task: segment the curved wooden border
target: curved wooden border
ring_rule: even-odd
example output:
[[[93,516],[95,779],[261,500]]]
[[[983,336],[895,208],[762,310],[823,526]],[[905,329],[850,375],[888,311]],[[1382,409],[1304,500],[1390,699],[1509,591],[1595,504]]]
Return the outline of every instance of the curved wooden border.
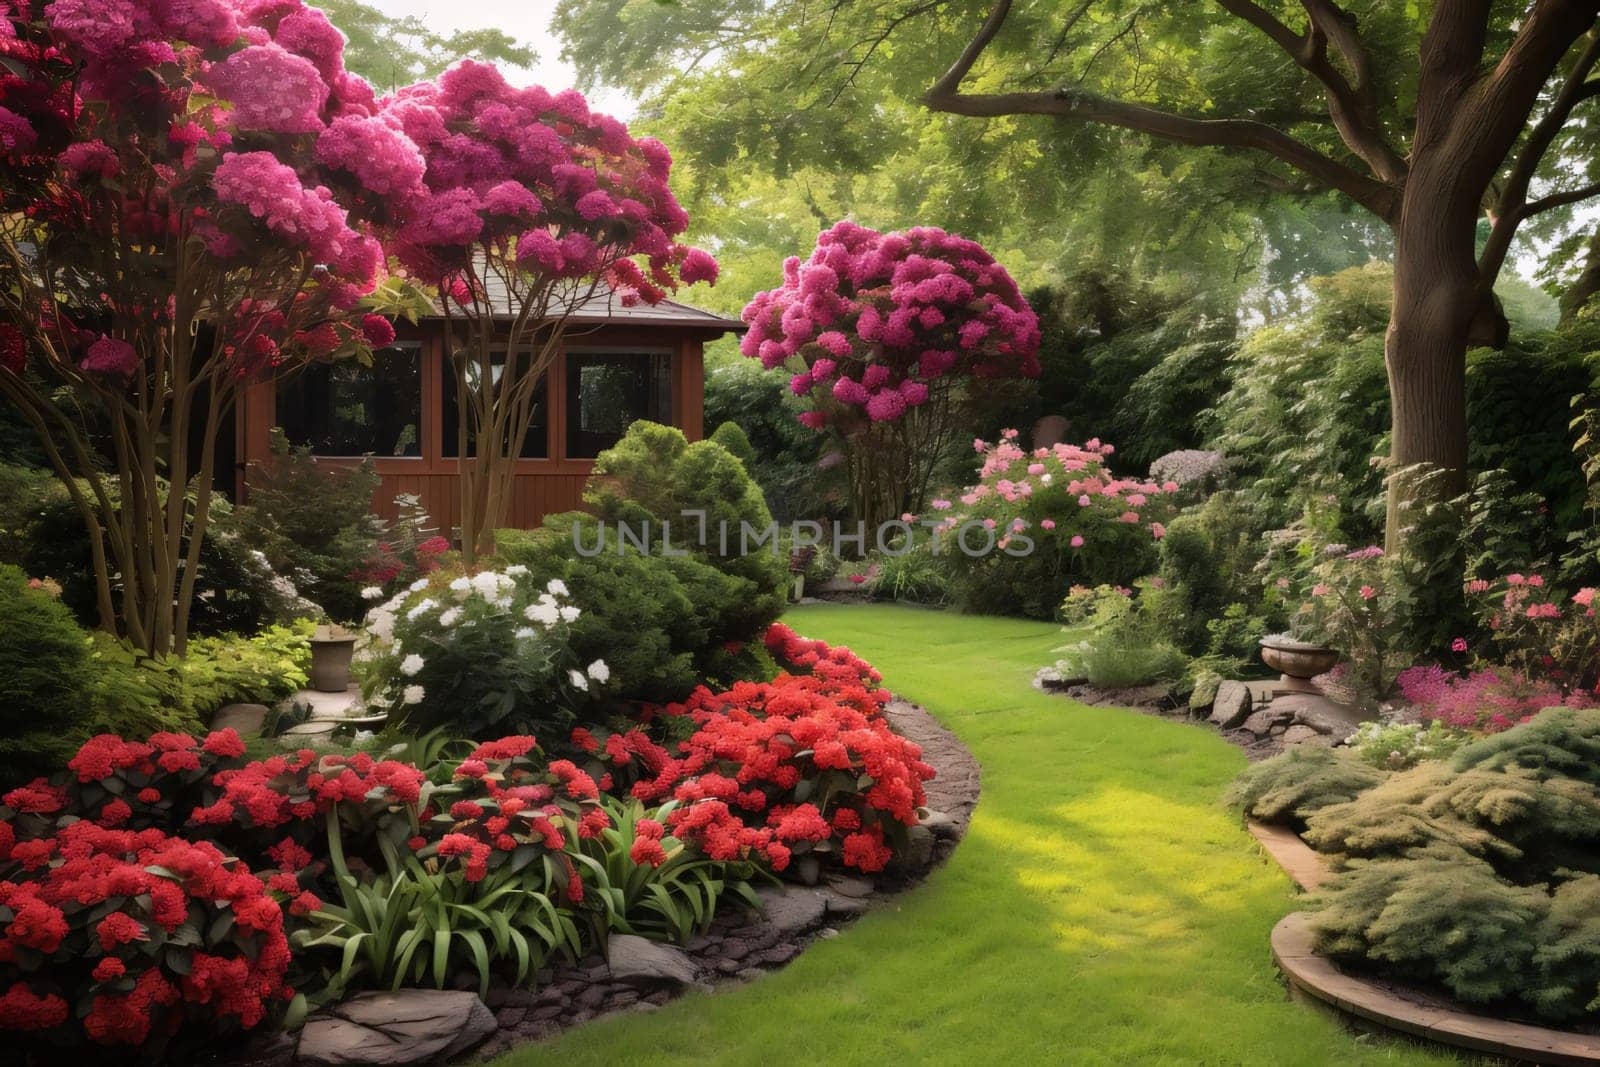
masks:
[[[1401,999],[1391,990],[1342,971],[1333,961],[1315,952],[1311,913],[1294,912],[1281,919],[1271,932],[1271,948],[1275,962],[1295,988],[1343,1012],[1392,1030],[1433,1042],[1511,1059],[1554,1065],[1600,1065],[1600,1036],[1511,1022],[1460,1010],[1441,998],[1419,995],[1416,1000]],[[1249,832],[1297,884],[1310,891],[1320,887],[1332,874],[1328,860],[1287,829],[1248,822]]]

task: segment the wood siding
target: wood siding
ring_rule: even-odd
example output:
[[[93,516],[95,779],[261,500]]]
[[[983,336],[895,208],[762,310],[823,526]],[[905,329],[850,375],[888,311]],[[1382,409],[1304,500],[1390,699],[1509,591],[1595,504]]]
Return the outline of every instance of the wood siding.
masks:
[[[399,328],[399,341],[421,342],[421,454],[416,457],[374,456],[373,463],[382,480],[373,498],[373,511],[387,519],[395,518],[394,497],[403,494],[418,495],[436,527],[447,531],[459,524],[458,460],[443,456],[441,433],[442,374],[446,366],[442,324],[424,323],[413,329]],[[583,487],[593,467],[593,459],[566,458],[566,353],[552,364],[549,375],[548,459],[520,459],[510,524],[522,528],[535,528],[546,514],[581,508]],[[634,326],[630,327],[589,327],[575,331],[568,341],[571,349],[633,349],[671,352],[673,421],[691,441],[703,438],[703,342],[709,335],[702,330]],[[235,492],[238,500],[247,501],[251,471],[270,461],[270,429],[277,424],[275,384],[270,381],[251,386],[242,399],[236,426],[238,457]],[[331,466],[359,464],[360,457],[318,457]]]

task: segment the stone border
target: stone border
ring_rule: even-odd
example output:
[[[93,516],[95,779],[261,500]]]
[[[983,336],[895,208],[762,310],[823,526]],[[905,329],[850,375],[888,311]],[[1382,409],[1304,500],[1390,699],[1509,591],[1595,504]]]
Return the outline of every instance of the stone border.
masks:
[[[1315,952],[1311,912],[1297,911],[1286,916],[1272,929],[1270,941],[1273,958],[1293,988],[1342,1012],[1394,1031],[1429,1041],[1514,1060],[1556,1065],[1600,1065],[1600,1036],[1514,1022],[1461,1010],[1451,1000],[1394,984],[1376,982],[1342,971],[1334,961]],[[1302,889],[1316,890],[1334,874],[1327,859],[1287,829],[1249,821],[1246,827],[1267,853]]]

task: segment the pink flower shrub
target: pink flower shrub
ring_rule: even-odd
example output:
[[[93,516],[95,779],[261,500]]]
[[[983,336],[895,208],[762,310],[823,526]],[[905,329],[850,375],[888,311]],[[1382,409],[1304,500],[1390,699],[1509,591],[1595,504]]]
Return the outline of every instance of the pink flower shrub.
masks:
[[[943,544],[941,550],[977,583],[999,576],[999,572],[1015,572],[1017,583],[1039,585],[1038,614],[1049,615],[1060,600],[1070,577],[1092,584],[1123,584],[1146,572],[1154,562],[1155,546],[1176,510],[1172,488],[1148,479],[1118,477],[1109,466],[1114,447],[1095,439],[1081,446],[1063,444],[1029,451],[1017,444],[1018,432],[1008,428],[997,442],[974,441],[974,447],[982,458],[977,481],[958,494],[959,506],[941,513],[936,532]],[[969,560],[963,549],[976,552],[989,538],[982,531],[1004,531],[1004,537],[994,542],[1001,554]]]
[[[1039,332],[1036,316],[1009,274],[979,244],[930,226],[885,234],[843,220],[821,234],[809,260],[787,259],[782,287],[756,295],[742,313],[751,328],[741,342],[741,351],[770,370],[784,365],[794,371],[791,391],[811,399],[816,416],[808,425],[834,424],[846,434],[863,422],[893,422],[926,403],[935,390],[964,378],[1037,377]]]
[[[1553,682],[1536,680],[1511,670],[1481,669],[1458,674],[1437,666],[1417,666],[1400,672],[1397,682],[1402,698],[1414,707],[1423,719],[1441,722],[1449,726],[1485,733],[1496,733],[1529,720],[1543,708],[1558,706],[1585,708],[1600,705],[1588,691],[1566,692]]]
[[[1590,689],[1600,682],[1600,630],[1594,609],[1594,588],[1581,588],[1570,594],[1549,584],[1542,575],[1513,573],[1498,579],[1473,579],[1466,583],[1465,590],[1479,622],[1489,636],[1494,659],[1518,675],[1549,682],[1566,692]]]
[[[482,296],[485,272],[511,271],[510,291],[519,302],[561,280],[603,280],[627,302],[656,303],[681,284],[715,281],[716,263],[706,252],[677,243],[689,220],[668,187],[672,157],[657,140],[633,138],[619,120],[592,112],[580,93],[513,88],[492,65],[465,59],[433,82],[410,86],[381,101],[378,117],[337,120],[318,142],[318,157],[360,175],[367,187],[388,196],[399,221],[394,250],[413,275],[440,288],[442,297],[468,315]],[[386,160],[376,180],[364,173],[376,159]]]

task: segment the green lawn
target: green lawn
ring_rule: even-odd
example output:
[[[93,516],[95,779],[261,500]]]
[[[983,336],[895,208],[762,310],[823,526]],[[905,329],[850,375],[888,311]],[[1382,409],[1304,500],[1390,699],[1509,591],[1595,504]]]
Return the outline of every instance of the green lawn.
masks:
[[[1062,637],[1054,625],[883,606],[825,606],[793,610],[785,619],[803,634],[850,646],[881,668],[891,689],[925,705],[964,740],[982,764],[983,795],[969,834],[948,865],[900,900],[810,948],[787,969],[745,986],[683,998],[652,1014],[607,1019],[504,1057],[500,1064],[973,1064],[1335,1064],[1455,1062],[1412,1045],[1354,1038],[1321,1010],[1289,1002],[1266,947],[1269,929],[1294,906],[1293,890],[1216,798],[1244,761],[1238,750],[1206,730],[1125,711],[1086,708],[1033,690],[1029,678]]]

